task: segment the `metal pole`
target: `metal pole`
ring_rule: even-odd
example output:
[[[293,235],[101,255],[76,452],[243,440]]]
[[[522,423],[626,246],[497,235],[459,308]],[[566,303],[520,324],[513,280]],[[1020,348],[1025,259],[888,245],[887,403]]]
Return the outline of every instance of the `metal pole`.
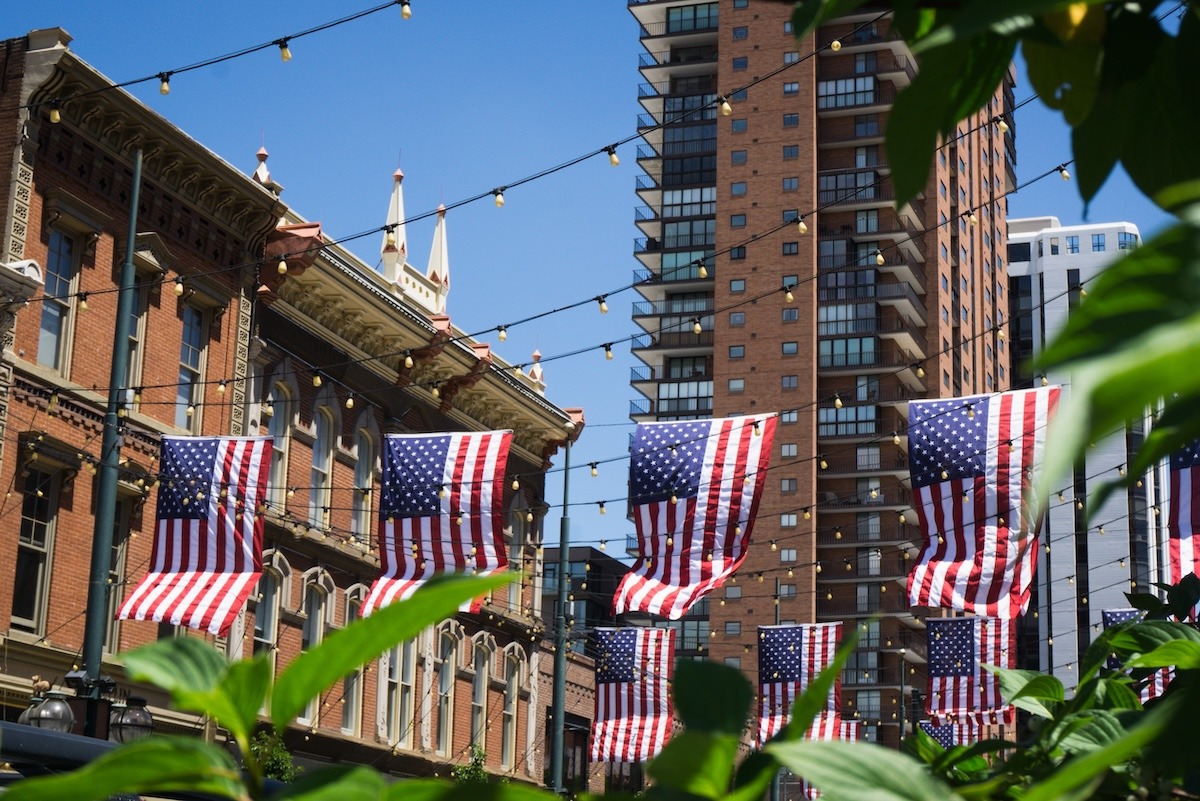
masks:
[[[126,254],[120,273],[118,300],[108,398],[101,443],[95,506],[95,521],[87,599],[83,654],[87,704],[84,733],[89,736],[97,735],[100,690],[99,681],[105,635],[107,630],[108,594],[111,589],[108,584],[115,517],[120,445],[118,410],[124,398],[128,367],[128,340],[131,335],[130,318],[135,297],[135,272],[133,262],[135,248],[143,153],[139,147],[134,158]]]
[[[563,488],[563,506],[560,524],[558,575],[558,595],[555,620],[555,654],[553,683],[550,784],[550,789],[557,794],[565,794],[563,771],[565,728],[566,645],[567,640],[566,621],[566,607],[568,602],[569,540],[570,521],[568,500],[571,438],[575,428],[574,423],[568,423],[564,449]]]
[[[906,649],[900,648],[900,698],[899,721],[899,742],[901,747],[906,733],[906,710],[907,700],[905,696],[905,659]]]

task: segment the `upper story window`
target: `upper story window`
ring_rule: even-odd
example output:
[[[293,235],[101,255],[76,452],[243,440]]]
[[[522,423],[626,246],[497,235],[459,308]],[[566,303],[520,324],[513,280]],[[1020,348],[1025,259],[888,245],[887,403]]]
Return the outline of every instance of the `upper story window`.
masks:
[[[409,640],[393,648],[388,655],[387,674],[387,683],[385,691],[385,721],[389,742],[402,748],[412,748],[416,652],[416,640]]]
[[[359,730],[362,702],[362,668],[357,668],[343,678],[342,713],[341,728],[344,733],[356,736]],[[344,625],[349,626],[361,618],[361,610],[366,594],[366,586],[357,585],[346,593],[346,607]]]
[[[739,56],[732,59],[732,69],[735,71],[740,71],[748,68],[748,57],[744,56]]]
[[[294,404],[291,392],[287,384],[280,382],[273,385],[268,402],[264,406],[264,411],[269,409],[268,432],[273,441],[272,456],[267,497],[268,503],[275,511],[280,513],[284,511],[289,490],[288,481],[288,458],[294,418]]]
[[[785,82],[783,85],[783,95],[794,95],[799,93],[799,82]]]
[[[739,26],[733,28],[732,37],[735,40],[743,40],[748,38],[748,26]]]
[[[371,503],[376,456],[375,451],[375,440],[370,431],[360,427],[356,433],[356,455],[352,517],[352,535],[360,542],[369,542],[372,528]]]
[[[1138,245],[1138,239],[1137,235],[1131,232],[1122,231],[1118,233],[1118,246],[1120,250],[1134,250]]]
[[[20,528],[12,587],[12,601],[10,627],[42,636],[45,632],[50,576],[58,503],[59,475],[30,469],[24,479]]]
[[[37,359],[38,363],[64,374],[67,372],[72,320],[75,303],[74,293],[77,285],[79,261],[78,246],[73,238],[58,230],[51,230],[49,238],[49,248],[44,278],[44,296],[42,306]]]
[[[303,606],[304,618],[301,631],[301,650],[306,651],[317,646],[324,638],[328,622],[327,618],[332,609],[331,598],[336,588],[329,574],[320,568],[315,568],[305,576]],[[302,722],[316,722],[321,698],[317,697],[312,700],[300,718]]]
[[[204,360],[208,336],[208,322],[206,313],[195,306],[186,303],[181,305],[181,318],[183,326],[181,342],[179,374],[176,395],[175,426],[195,433],[200,431],[201,412],[199,403],[203,393]]]
[[[501,726],[501,766],[510,771],[515,765],[517,743],[518,705],[519,699],[521,664],[519,656],[515,653],[511,653],[504,659],[504,684],[503,707]]]
[[[144,350],[141,344],[146,342],[147,332],[148,284],[139,278],[135,285],[130,309],[129,334],[126,345],[127,364],[125,385],[129,390],[130,397],[125,400],[127,404],[134,406],[133,390],[141,384],[142,365]]]
[[[799,51],[785,51],[783,58],[783,64],[791,64],[799,62]]]
[[[1092,234],[1092,252],[1104,252],[1106,248],[1105,235],[1104,233]]]
[[[435,662],[436,702],[437,710],[436,714],[435,749],[438,753],[449,754],[452,746],[453,716],[453,695],[455,679],[457,652],[457,639],[454,633],[448,629],[444,629],[438,634],[437,654]]]
[[[125,573],[126,555],[134,506],[134,501],[129,498],[123,498],[118,501],[113,529],[113,537],[110,552],[108,579],[110,590],[108,594],[108,606],[104,649],[107,653],[114,654],[120,650],[119,645],[120,626],[116,618],[121,604],[121,593],[115,589],[123,586]]]
[[[673,33],[684,32],[694,30],[705,30],[717,28],[719,3],[712,2],[687,6],[670,8],[667,11],[667,33]]]
[[[471,744],[483,747],[487,728],[487,696],[489,680],[490,660],[490,651],[484,643],[477,643],[474,649],[474,675],[472,685],[471,724]]]
[[[312,462],[310,486],[309,521],[313,526],[328,527],[334,442],[334,417],[327,406],[322,405],[316,409],[313,416],[314,436],[312,451]]]

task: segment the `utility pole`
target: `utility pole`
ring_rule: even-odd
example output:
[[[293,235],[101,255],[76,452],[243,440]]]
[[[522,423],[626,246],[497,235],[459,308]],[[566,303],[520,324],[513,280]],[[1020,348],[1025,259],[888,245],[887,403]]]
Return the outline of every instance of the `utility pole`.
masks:
[[[569,493],[570,451],[576,424],[570,421],[563,425],[567,432],[564,448],[563,489],[563,505],[560,526],[558,573],[558,589],[555,622],[555,652],[553,680],[550,784],[550,790],[559,795],[565,795],[563,774],[565,727],[565,693],[567,654],[566,607],[568,603],[568,581],[570,540]]]
[[[117,311],[107,406],[104,420],[98,472],[94,528],[87,599],[83,654],[84,672],[84,692],[87,699],[84,734],[95,737],[99,734],[100,673],[108,612],[108,593],[116,590],[108,584],[115,517],[120,450],[119,409],[124,400],[128,370],[128,340],[131,335],[130,318],[135,298],[135,275],[133,256],[135,251],[143,153],[139,147],[134,157],[125,260],[120,271]]]

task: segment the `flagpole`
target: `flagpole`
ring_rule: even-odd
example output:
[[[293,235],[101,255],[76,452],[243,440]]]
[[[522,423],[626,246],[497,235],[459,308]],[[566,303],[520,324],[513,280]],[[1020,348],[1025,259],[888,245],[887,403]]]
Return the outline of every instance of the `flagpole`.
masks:
[[[130,320],[134,300],[136,276],[133,261],[135,249],[143,154],[139,147],[134,156],[125,260],[120,271],[116,321],[108,396],[101,443],[95,505],[95,521],[91,555],[83,649],[84,691],[87,699],[84,734],[95,737],[100,733],[99,721],[100,673],[109,606],[107,595],[117,589],[108,584],[115,517],[120,446],[119,409],[124,400],[124,391],[128,370],[128,340],[132,334]]]
[[[905,660],[906,648],[901,648],[899,653],[900,655],[900,694],[899,725],[899,746],[901,749],[906,732],[906,710],[907,700],[905,696]]]
[[[569,479],[571,443],[576,427],[575,422],[569,421],[563,425],[567,432],[564,445],[563,486],[563,505],[560,523],[558,574],[558,596],[556,605],[554,651],[554,672],[553,679],[550,784],[550,790],[559,795],[565,794],[563,767],[565,727],[566,641],[566,606],[568,602],[569,540],[570,523],[569,518]]]

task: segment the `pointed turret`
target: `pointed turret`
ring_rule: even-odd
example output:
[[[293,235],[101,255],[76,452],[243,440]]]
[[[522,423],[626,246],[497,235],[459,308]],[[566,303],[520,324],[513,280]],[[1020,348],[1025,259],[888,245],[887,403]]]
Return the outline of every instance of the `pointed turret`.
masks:
[[[544,372],[540,362],[542,355],[540,350],[536,349],[532,354],[533,364],[529,367],[528,376],[534,383],[539,394],[544,394],[545,385]]]
[[[252,175],[254,180],[276,195],[280,195],[284,188],[272,179],[271,175],[266,163],[269,156],[269,154],[264,145],[257,151],[256,156],[258,163]]]
[[[398,168],[393,175],[394,182],[385,225],[390,228],[385,231],[381,254],[384,277],[390,282],[399,284],[402,270],[407,257],[407,250],[402,183],[404,175]]]
[[[437,210],[437,219],[426,276],[437,288],[437,297],[435,303],[437,313],[445,313],[447,298],[450,286],[447,237],[446,232],[446,209],[443,203]]]

